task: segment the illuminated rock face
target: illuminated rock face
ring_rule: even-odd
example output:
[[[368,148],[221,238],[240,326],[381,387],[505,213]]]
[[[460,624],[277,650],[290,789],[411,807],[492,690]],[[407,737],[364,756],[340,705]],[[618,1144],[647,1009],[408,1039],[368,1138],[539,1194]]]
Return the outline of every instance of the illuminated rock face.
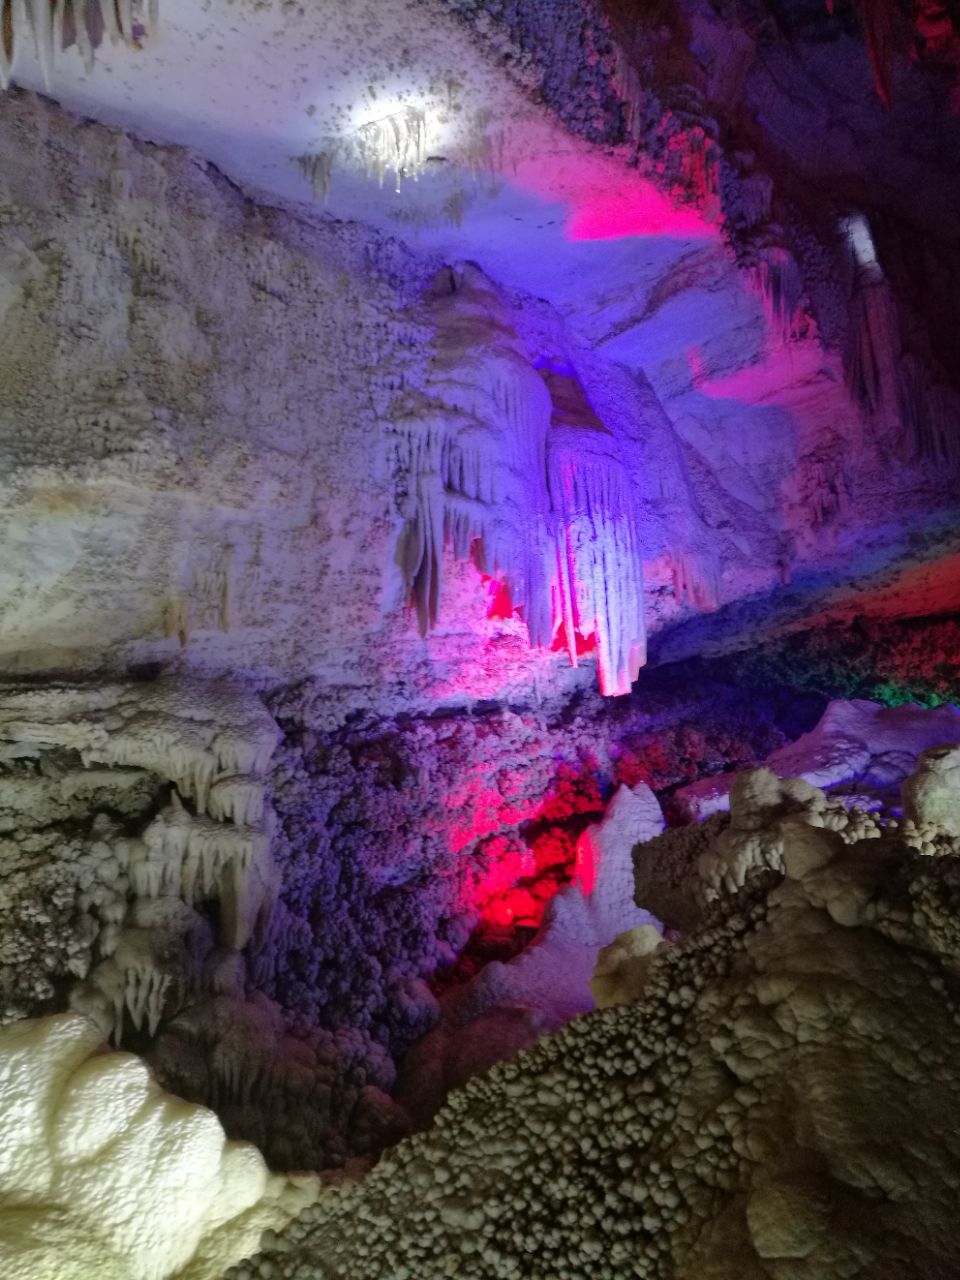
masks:
[[[542,1031],[591,1005],[588,981],[596,948],[633,921],[627,844],[607,856],[603,839],[595,850],[586,829],[601,817],[616,780],[644,769],[658,787],[696,771],[706,740],[677,724],[705,714],[701,699],[661,693],[658,708],[589,695],[571,719],[560,704],[541,709],[343,720],[320,683],[282,689],[271,700],[272,716],[256,694],[228,680],[163,679],[0,686],[0,1021],[11,1021],[68,1006],[86,1012],[113,1043],[143,1052],[166,1089],[215,1109],[230,1137],[254,1140],[274,1169],[338,1167],[353,1154],[372,1155],[408,1129],[410,1117],[388,1099],[407,1048],[433,1031],[455,1030],[459,1065],[432,1090],[437,1103],[461,1071],[475,1070],[461,1025],[486,1017],[518,1020],[503,1008],[521,999]],[[716,690],[710,725],[728,760],[755,761],[784,739],[770,709],[747,720],[734,692]],[[412,1117],[423,1115],[425,1092],[408,1104]]]
[[[8,545],[2,647],[13,670],[171,662],[277,679],[327,670],[332,688],[366,689],[380,702],[399,683],[403,702],[500,696],[536,677],[563,685],[562,660],[549,654],[560,631],[575,663],[579,642],[597,650],[603,690],[625,693],[643,657],[643,558],[628,442],[600,427],[583,397],[583,421],[553,406],[534,337],[513,332],[510,306],[475,268],[456,273],[453,294],[431,298],[426,267],[400,246],[355,228],[310,229],[279,214],[260,213],[181,155],[148,153],[120,135],[68,124],[37,103],[4,99],[4,166],[22,216],[4,259],[4,403],[11,413]],[[52,208],[25,163],[34,133],[53,126],[71,157],[53,181],[61,196]],[[61,247],[71,283],[53,303],[51,261],[36,254],[38,237],[50,233]],[[474,564],[513,595],[501,617],[488,617],[488,593],[476,568],[448,563],[441,594],[442,564],[451,557]],[[408,592],[433,636],[425,645],[409,623]],[[51,357],[62,322],[76,337]],[[96,213],[69,193],[88,187]]]
[[[869,803],[878,804],[881,797],[897,794],[904,779],[914,771],[921,753],[941,743],[960,739],[960,715],[953,705],[925,711],[913,704],[890,708],[866,701],[832,702],[814,730],[770,756],[765,763],[777,776],[796,778],[819,788],[842,788],[854,798],[858,792]],[[728,808],[732,778],[722,775],[682,787],[673,797],[674,808],[687,820],[698,821]]]
[[[4,98],[2,155],[18,216],[3,258],[3,404],[11,414],[7,578],[0,586],[1,648],[8,669],[28,672],[167,663],[276,680],[323,672],[337,697],[427,705],[523,694],[532,681],[553,691],[582,685],[552,648],[596,662],[602,692],[625,694],[644,659],[646,620],[717,602],[715,555],[677,435],[641,372],[596,362],[583,340],[552,307],[503,290],[469,264],[435,274],[435,263],[358,226],[306,224],[244,204],[235,191],[176,152],[149,152],[123,136],[74,124],[22,96]],[[26,159],[52,128],[59,141],[48,145],[54,202]],[[36,250],[53,243],[70,285],[56,286],[51,257]],[[407,597],[414,601],[426,642],[412,628]],[[645,599],[644,562],[652,564],[654,592]]]
[[[904,789],[917,821],[852,811],[802,780],[778,780],[766,769],[739,776],[728,828],[709,823],[698,875],[713,905],[682,941],[665,944],[635,925],[600,957],[594,984],[604,1006],[454,1092],[427,1132],[402,1141],[362,1182],[318,1195],[314,1179],[269,1177],[254,1150],[227,1143],[213,1115],[159,1092],[136,1057],[98,1051],[99,1029],[76,1016],[20,1021],[0,1031],[0,1108],[6,1111],[0,1152],[0,1245],[8,1272],[35,1280],[83,1274],[97,1256],[107,1275],[213,1280],[221,1275],[380,1276],[385,1265],[433,1276],[594,1275],[599,1256],[641,1275],[780,1276],[882,1275],[893,1257],[900,1275],[925,1280],[948,1266],[960,1087],[954,1076],[956,1020],[950,973],[956,962],[957,850],[955,745],[926,752]],[[660,825],[651,796],[621,791],[604,825],[589,834],[596,861],[583,860],[574,894],[558,898],[550,927],[502,989],[532,1007],[562,992],[576,959],[569,944],[595,945],[618,919],[629,924],[622,887],[632,838],[647,842]],[[261,1084],[278,1090],[277,1063],[257,1062],[254,1025],[210,1027],[224,1080],[251,1102]],[[488,1007],[460,1048],[481,1064],[547,1029]],[[308,1124],[317,1105],[303,1044],[277,1042],[309,1086]],[[389,1121],[389,1101],[369,1088],[362,1098],[370,1130]],[[234,1265],[268,1226],[267,1256]],[[550,1251],[541,1265],[529,1244],[534,1238]],[[876,1165],[878,1126],[885,1138],[882,1167]]]

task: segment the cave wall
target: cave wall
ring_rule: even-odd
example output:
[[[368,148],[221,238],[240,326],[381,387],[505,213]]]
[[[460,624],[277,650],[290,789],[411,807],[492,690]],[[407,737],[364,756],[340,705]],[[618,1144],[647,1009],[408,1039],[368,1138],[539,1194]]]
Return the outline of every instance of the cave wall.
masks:
[[[331,220],[310,225],[292,214],[255,206],[220,175],[189,154],[139,143],[121,133],[76,121],[36,98],[5,94],[0,115],[0,328],[0,409],[4,457],[3,574],[0,584],[0,660],[8,674],[145,669],[157,664],[211,674],[228,670],[264,683],[311,673],[325,676],[332,689],[409,701],[482,696],[527,683],[538,662],[516,617],[487,619],[491,589],[471,565],[449,564],[441,615],[431,640],[420,639],[395,557],[403,519],[396,425],[400,397],[424,381],[434,331],[414,305],[438,265],[377,234]],[[564,663],[547,655],[547,683]]]
[[[496,6],[561,120],[593,143],[629,144],[661,185],[703,211],[695,233],[583,238],[581,264],[552,302],[535,295],[555,264],[524,261],[508,279],[332,216],[258,204],[197,157],[77,120],[24,93],[0,100],[0,674],[0,923],[0,1015],[12,1020],[74,1005],[147,1059],[165,1088],[215,1109],[229,1136],[253,1139],[273,1167],[332,1167],[378,1153],[407,1130],[431,1073],[436,1092],[550,1029],[536,1008],[513,1009],[512,960],[535,951],[583,878],[584,835],[620,787],[651,787],[673,817],[682,785],[754,764],[814,722],[826,696],[957,698],[956,450],[953,444],[952,209],[943,201],[943,155],[911,146],[926,106],[912,90],[886,134],[891,153],[914,155],[886,184],[877,103],[860,104],[851,131],[833,128],[846,53],[863,53],[846,13],[822,57],[786,10],[774,19],[664,3],[658,32],[624,33],[624,6],[584,27],[590,4],[568,5],[550,40],[527,39],[543,3]],[[642,648],[645,614],[659,662],[721,653],[642,674],[631,695],[611,704],[594,690],[596,652],[604,692],[628,692]],[[825,80],[820,151],[796,122],[819,67]],[[480,3],[452,5],[482,39]],[[908,195],[921,181],[934,198],[915,210]],[[859,93],[871,76],[861,57],[854,79]]]
[[[452,269],[368,228],[255,205],[202,160],[67,116],[38,98],[13,92],[0,103],[3,220],[0,406],[5,454],[4,577],[0,585],[0,658],[8,674],[175,669],[246,676],[265,686],[310,674],[325,680],[337,704],[405,707],[555,693],[588,684],[592,671],[572,672],[564,655],[601,648],[603,681],[623,692],[643,655],[643,563],[652,564],[654,620],[687,609],[716,572],[710,529],[700,517],[679,441],[642,372],[597,362],[548,304],[502,291],[469,263]],[[552,645],[562,617],[566,638]]]
[[[587,271],[556,305],[355,224],[254,204],[213,169],[184,153],[74,120],[29,95],[11,93],[0,103],[3,239],[0,398],[5,456],[4,575],[0,582],[0,658],[9,673],[166,667],[252,676],[261,686],[311,674],[325,680],[338,706],[399,708],[547,696],[589,684],[599,643],[601,686],[623,692],[643,655],[642,614],[651,633],[688,621],[657,655],[682,658],[705,642],[722,647],[781,616],[808,615],[855,577],[897,587],[898,573],[948,555],[956,490],[951,462],[904,448],[895,425],[882,432],[850,401],[839,355],[811,324],[785,341],[733,244],[650,236],[582,244]],[[406,599],[411,589],[430,633],[422,640]],[[544,433],[544,458],[526,458],[536,431]],[[587,657],[583,671],[570,672],[564,652]],[[708,336],[701,345],[684,340],[688,323]]]
[[[196,665],[267,671],[297,667],[308,651],[317,663],[350,664],[341,636],[378,623],[381,565],[389,562],[390,492],[377,447],[392,386],[417,348],[416,327],[403,325],[395,281],[408,269],[403,255],[362,236],[313,229],[253,207],[201,162],[74,121],[24,96],[4,103],[2,130],[3,216],[3,403],[7,493],[3,649],[7,670],[110,665],[169,658],[181,648]]]

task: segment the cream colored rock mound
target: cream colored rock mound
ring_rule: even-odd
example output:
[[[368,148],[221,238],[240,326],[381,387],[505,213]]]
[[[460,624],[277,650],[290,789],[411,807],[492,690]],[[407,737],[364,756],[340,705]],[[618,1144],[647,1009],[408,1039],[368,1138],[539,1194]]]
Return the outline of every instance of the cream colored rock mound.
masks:
[[[824,825],[820,805],[791,802],[784,822],[781,791],[762,776],[775,792],[772,805],[746,804],[777,847],[779,866],[713,903],[701,928],[681,944],[661,948],[649,965],[638,1001],[588,1014],[452,1095],[431,1129],[399,1145],[366,1179],[309,1209],[282,1234],[269,1256],[237,1266],[231,1277],[336,1277],[353,1280],[519,1279],[528,1280],[850,1280],[939,1280],[956,1274],[956,1190],[960,1177],[960,927],[960,857],[926,857],[890,828],[850,843]]]
[[[19,1022],[0,1029],[0,1275],[9,1280],[215,1280],[229,1264],[257,1249],[263,1230],[279,1228],[317,1196],[318,1182],[312,1177],[291,1178],[270,1174],[255,1147],[227,1140],[214,1114],[162,1092],[140,1060],[129,1054],[103,1051],[97,1027],[76,1014]]]
[[[659,930],[645,923],[623,933],[607,946],[600,950],[591,983],[591,990],[598,1008],[607,1008],[632,1002],[640,995],[656,953],[664,942]]]
[[[946,743],[928,749],[920,755],[918,770],[905,781],[903,787],[903,804],[905,817],[919,826],[939,827],[950,836],[960,837],[960,743]]]

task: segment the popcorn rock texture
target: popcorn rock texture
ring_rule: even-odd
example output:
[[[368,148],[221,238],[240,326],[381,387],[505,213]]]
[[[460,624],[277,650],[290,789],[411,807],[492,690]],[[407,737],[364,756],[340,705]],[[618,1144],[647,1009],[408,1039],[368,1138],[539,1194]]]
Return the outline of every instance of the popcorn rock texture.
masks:
[[[388,1052],[360,1027],[291,1029],[280,1008],[256,988],[255,975],[265,970],[279,890],[271,770],[281,731],[259,698],[229,682],[165,679],[151,682],[1,688],[0,693],[0,924],[0,1017],[6,1022],[69,1006],[88,1015],[115,1044],[136,1044],[167,1089],[216,1109],[231,1136],[254,1139],[274,1168],[330,1168],[357,1154],[375,1151],[408,1129],[407,1117],[386,1096],[396,1073]],[[301,1102],[306,1090],[314,1101],[305,1119]]]
[[[785,875],[769,871],[716,902],[692,937],[656,952],[637,1002],[589,1013],[451,1096],[429,1130],[400,1144],[360,1185],[349,1186],[301,1215],[264,1254],[227,1272],[232,1277],[505,1277],[535,1280],[634,1276],[722,1280],[832,1280],[847,1277],[935,1280],[953,1269],[957,1169],[960,1165],[960,1011],[957,983],[960,857],[920,858],[894,833],[845,845],[836,834],[804,822],[802,810],[775,829],[761,818],[756,834],[783,838]]]
[[[650,672],[651,691],[641,704],[586,694],[576,707],[482,708],[474,715],[355,717],[313,683],[282,689],[270,698],[276,721],[258,697],[233,682],[169,677],[149,681],[6,686],[0,693],[0,921],[0,994],[5,1021],[73,1007],[94,1016],[104,1035],[143,1054],[165,1089],[215,1110],[230,1137],[255,1141],[272,1168],[340,1168],[354,1155],[374,1155],[435,1109],[451,1085],[593,1005],[588,984],[597,948],[647,915],[632,904],[629,847],[663,824],[656,801],[636,775],[643,771],[660,786],[696,768],[755,761],[783,739],[772,705],[746,718],[732,690],[711,690],[711,748],[685,724],[693,704],[683,683],[659,691]],[[588,834],[620,775],[635,779],[614,803],[600,833]]]
[[[116,1280],[213,1280],[233,1261],[247,1254],[266,1229],[277,1229],[318,1196],[319,1182],[312,1176],[284,1177],[270,1174],[254,1147],[227,1141],[214,1114],[161,1092],[144,1064],[131,1054],[104,1051],[98,1029],[81,1016],[64,1014],[0,1028],[0,1270],[8,1280],[86,1280],[95,1275]]]
[[[663,940],[659,930],[645,923],[623,933],[599,952],[591,983],[591,988],[598,1009],[634,1002],[640,994],[647,977],[651,962]]]
[[[684,679],[659,685],[656,672],[646,672],[649,691],[640,699],[603,700],[589,691],[571,704],[478,707],[472,714],[341,717],[324,687],[309,681],[270,697],[270,707],[285,736],[275,756],[272,799],[278,820],[272,849],[281,884],[270,931],[253,965],[257,985],[299,1025],[357,1029],[398,1056],[434,1025],[439,1012],[422,980],[449,974],[457,958],[457,977],[469,977],[468,962],[507,961],[538,933],[550,900],[578,878],[578,844],[587,828],[599,821],[618,782],[628,789],[620,802],[636,812],[597,888],[614,887],[611,903],[629,903],[628,848],[663,820],[643,784],[660,790],[701,770],[756,764],[786,738],[777,720],[793,721],[771,702],[745,716],[742,699],[733,689],[692,689]],[[578,983],[579,999],[589,999],[589,969]],[[596,947],[611,938],[591,935],[585,939]],[[615,865],[623,883],[605,878]],[[697,706],[705,729],[692,727]],[[804,705],[799,711],[805,728],[811,711]]]

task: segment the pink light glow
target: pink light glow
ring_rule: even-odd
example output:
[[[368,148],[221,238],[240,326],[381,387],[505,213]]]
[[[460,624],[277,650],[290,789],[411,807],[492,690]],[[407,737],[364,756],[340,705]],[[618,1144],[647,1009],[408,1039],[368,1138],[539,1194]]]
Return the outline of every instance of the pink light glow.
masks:
[[[447,797],[447,808],[460,814],[460,821],[451,832],[450,840],[451,852],[456,854],[477,841],[493,834],[505,826],[521,821],[530,816],[523,808],[512,804],[492,788],[477,787],[468,781],[462,790]]]
[[[638,180],[634,187],[611,193],[600,191],[586,193],[574,203],[566,228],[568,238],[573,241],[589,241],[615,239],[639,236],[673,236],[679,238],[708,236],[712,231],[695,211],[676,208],[651,185],[640,184]]]
[[[787,376],[794,381],[811,380],[837,367],[837,361],[824,354],[818,341],[794,341],[788,347],[775,345],[767,350],[762,361],[751,366],[726,375],[711,377],[701,350],[696,347],[689,347],[686,353],[693,386],[699,393],[712,399],[738,401],[743,404],[752,405],[774,400],[782,391]]]
[[[582,635],[580,631],[575,629],[573,635],[573,648],[571,652],[571,659],[596,652],[597,645],[595,632],[591,631],[587,636]],[[561,625],[558,627],[551,646],[551,652],[560,652],[568,649],[568,641]]]
[[[518,162],[510,177],[519,188],[551,204],[562,203],[567,206],[566,236],[570,241],[589,241],[637,237],[710,238],[719,234],[719,229],[693,208],[676,204],[650,181],[626,167],[622,159],[587,153],[558,155],[549,151]]]
[[[708,370],[702,349],[698,346],[692,345],[686,349],[686,355],[691,375],[692,386],[696,389],[701,389],[708,377]]]

